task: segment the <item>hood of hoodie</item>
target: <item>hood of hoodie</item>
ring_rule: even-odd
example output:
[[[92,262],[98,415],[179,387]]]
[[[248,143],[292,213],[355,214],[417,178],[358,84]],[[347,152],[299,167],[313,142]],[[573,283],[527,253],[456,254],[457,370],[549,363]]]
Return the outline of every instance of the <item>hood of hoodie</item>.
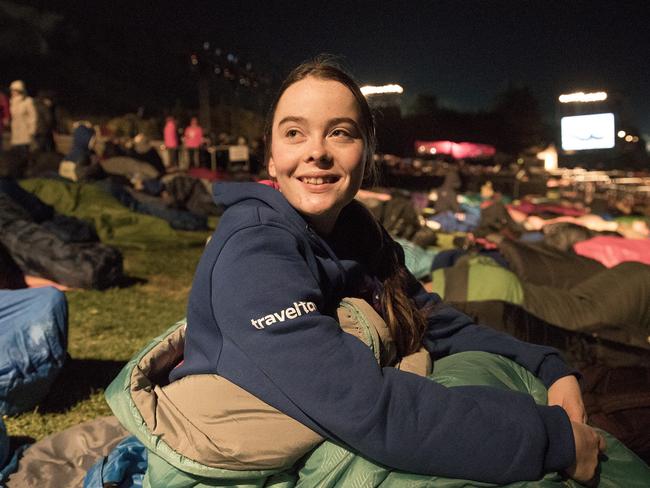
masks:
[[[293,208],[280,191],[268,185],[254,182],[243,182],[239,183],[231,182],[226,183],[215,183],[213,187],[213,196],[214,200],[217,205],[222,205],[226,208],[237,204],[249,202],[253,205],[257,205],[261,202],[278,212],[298,231],[303,233],[310,228],[308,223],[294,207]]]
[[[238,204],[248,204],[256,206],[261,202],[281,214],[296,232],[307,236],[311,242],[322,249],[340,266],[339,251],[345,250],[346,257],[362,262],[382,279],[386,277],[385,261],[388,253],[392,256],[396,245],[366,207],[355,199],[343,208],[331,235],[324,238],[311,229],[307,221],[284,197],[280,191],[267,184],[257,183],[228,183],[216,183],[213,187],[213,196],[216,203],[226,208]]]

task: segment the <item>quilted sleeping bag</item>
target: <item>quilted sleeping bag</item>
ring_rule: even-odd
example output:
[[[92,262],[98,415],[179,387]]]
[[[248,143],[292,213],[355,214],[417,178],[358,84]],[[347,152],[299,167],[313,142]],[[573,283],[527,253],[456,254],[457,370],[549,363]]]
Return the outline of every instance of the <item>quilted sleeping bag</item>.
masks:
[[[498,265],[491,259],[479,256],[466,256],[451,267],[435,270],[432,274],[432,290],[449,302],[473,302],[497,300],[520,306],[529,313],[548,323],[568,330],[588,333],[629,346],[650,350],[648,339],[650,335],[650,266],[636,262],[624,262],[610,269],[605,268],[582,279],[569,289],[562,289],[557,286],[533,283],[518,278],[516,274]],[[570,269],[561,271],[568,275]]]
[[[231,410],[232,396],[220,394],[227,390],[245,397],[246,392],[224,386],[217,375],[196,375],[193,386],[200,386],[208,382],[217,389],[210,395],[197,394],[193,403],[207,402],[216,407],[209,416],[194,416],[191,411],[202,408],[198,405],[191,405],[180,395],[174,397],[171,385],[166,384],[167,375],[182,356],[185,324],[181,321],[152,342],[128,363],[106,391],[107,401],[120,422],[147,448],[147,468],[138,480],[145,487],[260,487],[289,488],[299,486],[338,487],[445,487],[450,488],[496,486],[486,483],[401,472],[378,464],[332,441],[312,438],[289,419],[253,397],[244,401],[251,407],[246,410]],[[483,385],[526,392],[540,403],[546,403],[546,391],[540,381],[522,367],[503,357],[481,352],[465,352],[437,360],[430,378],[446,386]],[[607,458],[601,462],[600,487],[650,487],[650,470],[646,464],[613,437],[605,433],[608,445]],[[344,299],[345,312],[358,332],[357,336],[371,348],[379,361],[382,345],[365,308]],[[580,487],[578,483],[566,479],[558,473],[549,473],[542,480],[512,483],[509,487],[526,488]],[[109,480],[119,486],[134,486],[126,478],[123,485],[108,472],[101,474],[94,470],[84,486],[94,488]],[[292,436],[302,441],[304,450],[297,461],[289,461],[299,450],[294,443],[286,441]],[[257,427],[254,435],[231,435],[251,422]],[[264,435],[277,430],[276,422],[284,423],[280,433],[268,439]],[[277,446],[282,446],[288,455],[281,459]],[[275,456],[274,464],[267,464],[269,451]],[[237,462],[246,458],[249,468]],[[103,462],[97,465],[100,472],[107,463]],[[233,467],[223,468],[220,463],[226,463]],[[216,437],[221,437],[222,442],[214,442]]]
[[[67,346],[67,303],[63,293],[52,287],[16,290],[0,290],[0,414],[17,414],[33,408],[46,396],[64,364]]]

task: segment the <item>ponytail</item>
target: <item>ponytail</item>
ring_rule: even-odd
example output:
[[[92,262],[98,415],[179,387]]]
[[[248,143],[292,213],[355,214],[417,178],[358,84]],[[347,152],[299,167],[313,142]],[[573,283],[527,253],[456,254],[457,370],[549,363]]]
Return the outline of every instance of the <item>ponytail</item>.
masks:
[[[420,310],[409,296],[408,290],[413,288],[415,278],[408,272],[403,263],[403,254],[399,245],[392,240],[387,232],[367,208],[359,200],[354,200],[342,210],[333,233],[328,242],[336,249],[345,250],[344,253],[363,263],[370,274],[378,279],[382,284],[379,299],[381,314],[386,322],[397,349],[398,356],[403,357],[419,350],[427,328],[426,311]]]
[[[386,276],[383,280],[383,287],[380,298],[384,318],[386,321],[397,349],[398,357],[403,357],[419,350],[422,344],[422,340],[426,331],[427,325],[423,311],[418,308],[412,299],[408,297],[407,292],[409,284],[409,275],[403,264],[399,262],[397,253],[394,249],[390,249],[385,254],[382,264],[385,268]]]

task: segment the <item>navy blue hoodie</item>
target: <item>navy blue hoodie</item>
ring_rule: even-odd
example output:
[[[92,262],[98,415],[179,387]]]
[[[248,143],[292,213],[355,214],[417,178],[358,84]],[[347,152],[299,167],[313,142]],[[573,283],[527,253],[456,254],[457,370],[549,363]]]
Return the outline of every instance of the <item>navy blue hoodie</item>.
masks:
[[[171,381],[187,375],[212,373],[221,375],[320,434],[382,464],[410,472],[501,483],[539,478],[546,472],[568,468],[576,458],[571,425],[563,408],[536,405],[530,395],[478,386],[447,388],[430,380],[389,367],[379,367],[370,349],[355,337],[342,332],[333,315],[337,305],[365,269],[362,263],[337,249],[338,256],[330,244],[311,230],[304,219],[276,189],[255,183],[215,184],[215,200],[227,208],[199,263],[189,300],[184,363],[172,372]],[[467,350],[489,351],[509,357],[540,377],[547,387],[558,378],[572,373],[555,349],[524,343],[494,330],[473,324],[470,318],[447,306],[437,304],[440,298],[417,285],[409,292],[419,307],[429,307],[428,328],[423,343],[434,359]],[[345,208],[338,221],[347,219]]]

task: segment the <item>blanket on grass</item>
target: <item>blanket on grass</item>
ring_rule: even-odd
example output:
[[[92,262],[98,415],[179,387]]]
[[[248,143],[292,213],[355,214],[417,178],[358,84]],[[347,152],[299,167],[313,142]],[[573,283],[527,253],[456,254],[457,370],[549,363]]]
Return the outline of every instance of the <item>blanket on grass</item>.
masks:
[[[0,179],[0,242],[9,254],[10,261],[3,259],[3,269],[15,277],[8,282],[9,288],[20,288],[25,286],[24,280],[20,277],[16,280],[16,268],[12,273],[11,261],[17,266],[21,277],[22,273],[49,279],[70,287],[103,289],[114,285],[122,279],[122,255],[117,249],[98,242],[98,237],[92,224],[74,217],[59,214],[54,212],[51,206],[47,205],[18,185],[14,180]]]
[[[97,460],[109,454],[114,447],[128,434],[115,417],[103,417],[95,420],[85,422],[44,438],[28,447],[24,452],[5,480],[7,488],[48,488],[81,487],[87,472]]]
[[[54,179],[27,179],[20,182],[23,188],[39,197],[43,201],[53,206],[57,212],[93,222],[102,242],[127,248],[148,249],[201,245],[205,242],[205,237],[187,236],[181,237],[167,222],[151,216],[138,214],[129,210],[108,194],[93,184],[68,182]]]

